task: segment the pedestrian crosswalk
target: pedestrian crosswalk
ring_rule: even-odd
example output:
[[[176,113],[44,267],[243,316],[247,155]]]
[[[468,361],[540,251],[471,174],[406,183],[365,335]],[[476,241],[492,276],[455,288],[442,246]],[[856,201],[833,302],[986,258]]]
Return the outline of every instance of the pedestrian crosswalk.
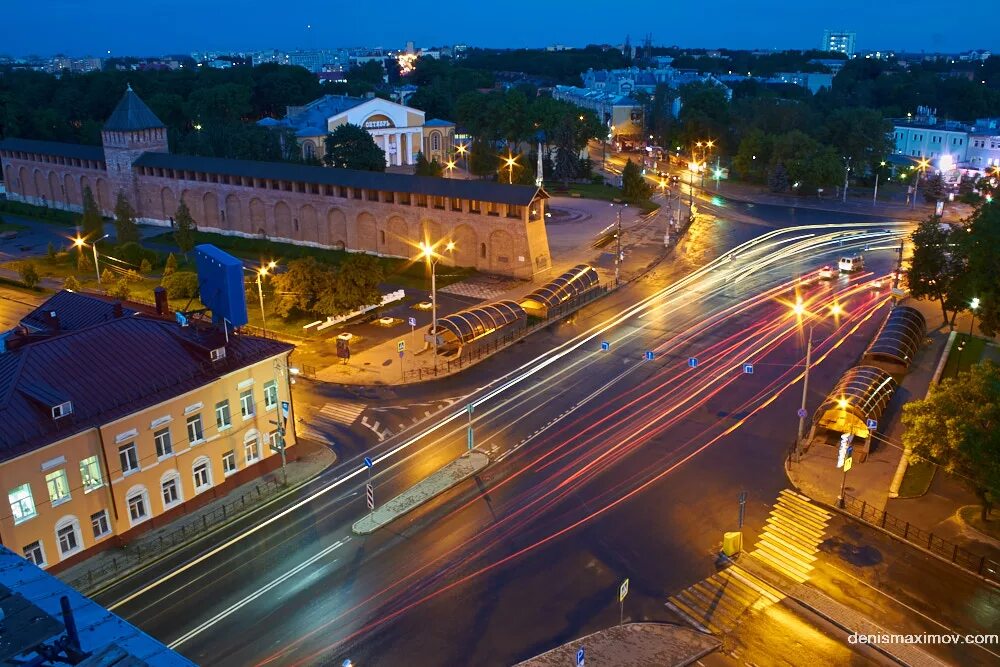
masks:
[[[738,562],[668,598],[667,607],[702,631],[721,633],[731,630],[750,614],[761,611],[783,599],[784,595],[781,591],[743,568]],[[811,503],[808,498],[790,490],[782,490],[752,551],[746,555],[755,558],[797,583],[805,582],[810,575],[831,514]]]
[[[348,425],[353,424],[367,407],[365,404],[361,403],[346,401],[335,401],[324,404],[319,413],[333,421]]]

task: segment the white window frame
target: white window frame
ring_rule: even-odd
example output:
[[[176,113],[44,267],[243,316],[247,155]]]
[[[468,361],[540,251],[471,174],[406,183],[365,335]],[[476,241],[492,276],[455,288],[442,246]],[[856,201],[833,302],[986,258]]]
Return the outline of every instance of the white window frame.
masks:
[[[34,501],[30,483],[26,483],[16,486],[8,491],[8,502],[11,509],[15,525],[18,525],[36,517],[38,514],[37,507]],[[27,492],[26,498],[19,498],[16,502],[20,507],[21,518],[17,518],[17,513],[14,509],[15,503],[11,498],[15,491],[18,491],[25,488]],[[30,513],[25,511],[23,503],[26,499],[30,507]]]
[[[205,455],[194,460],[192,464],[192,475],[195,494],[197,494],[212,488],[212,468],[210,459]],[[199,469],[204,465],[205,477],[205,483],[199,485],[198,480],[198,475]]]
[[[187,435],[189,442],[189,447],[200,443],[205,442],[204,429],[200,413],[188,417],[186,422],[187,426]],[[193,438],[192,426],[197,424],[198,438]]]
[[[106,509],[101,509],[100,511],[96,512],[91,515],[91,522],[92,532],[95,540],[98,540],[111,534],[111,530],[109,516]],[[97,534],[95,524],[98,516],[103,517],[103,522],[106,529],[102,532]]]
[[[217,431],[222,431],[232,427],[232,415],[228,398],[215,404],[215,410]]]
[[[155,449],[157,454],[158,460],[162,460],[174,456],[174,452],[172,440],[172,435],[169,426],[156,430],[153,435]],[[164,447],[160,446],[163,444],[167,445]]]
[[[255,415],[255,406],[252,388],[240,392],[240,407],[243,420],[252,419]]]
[[[119,461],[121,465],[123,476],[127,476],[141,470],[141,465],[139,461],[138,448],[136,442],[132,441],[119,446]],[[126,470],[125,463],[125,459],[123,455],[130,447],[134,453],[135,467],[130,467]]]
[[[65,468],[61,468],[49,473],[45,476],[47,490],[49,495],[51,506],[55,507],[71,500],[71,494],[68,477]],[[53,496],[53,485],[58,493],[60,485],[64,493],[60,495]],[[61,478],[61,486],[59,481]]]
[[[100,464],[99,456],[95,455],[90,457],[80,460],[79,465],[83,489],[85,494],[89,493],[104,486],[104,482]],[[91,477],[91,483],[88,483],[88,477]],[[97,483],[92,483],[95,478]]]
[[[82,535],[79,521],[76,516],[70,515],[59,520],[55,525],[54,532],[55,532],[57,548],[60,555],[60,560],[64,560],[82,551],[84,547]],[[69,549],[64,549],[62,539],[60,533],[68,528],[77,545]]]
[[[137,485],[128,490],[125,496],[127,510],[131,528],[147,521],[152,517],[148,491],[146,487],[142,485]],[[137,498],[141,500],[145,513],[138,517],[132,517],[132,500]]]
[[[39,539],[23,547],[22,552],[23,556],[27,561],[32,563],[41,568],[45,568],[48,564],[46,559],[43,541]],[[36,546],[37,545],[41,560],[41,562],[37,562],[32,558],[28,556],[28,548]]]
[[[234,474],[238,471],[236,454],[235,450],[230,450],[223,453],[222,459],[224,476],[228,477]],[[227,459],[231,460],[231,468],[227,470]]]
[[[277,384],[275,380],[267,381],[263,386],[265,411],[269,411],[277,408],[280,401]],[[273,394],[273,404],[269,402]]]
[[[165,511],[184,503],[182,482],[180,473],[175,469],[167,472],[161,477],[160,484],[160,499]],[[175,499],[169,502],[167,500],[164,492],[167,484],[173,482]]]
[[[246,465],[250,465],[261,460],[261,443],[259,433],[255,430],[248,432],[244,439],[244,456]],[[252,459],[248,454],[248,451],[251,447],[255,455]]]

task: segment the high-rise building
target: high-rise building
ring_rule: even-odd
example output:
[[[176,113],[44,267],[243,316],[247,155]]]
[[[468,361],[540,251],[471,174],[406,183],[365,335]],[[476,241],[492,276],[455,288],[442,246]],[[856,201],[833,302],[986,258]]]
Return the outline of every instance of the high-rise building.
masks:
[[[825,30],[820,50],[844,53],[850,58],[854,56],[855,49],[856,33],[852,32],[837,31]]]

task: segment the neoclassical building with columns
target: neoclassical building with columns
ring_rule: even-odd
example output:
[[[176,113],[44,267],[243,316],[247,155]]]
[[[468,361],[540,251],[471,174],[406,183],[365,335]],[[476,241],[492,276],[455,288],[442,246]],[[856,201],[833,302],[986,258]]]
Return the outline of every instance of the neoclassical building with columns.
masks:
[[[379,98],[358,98],[334,95],[326,95],[305,105],[287,107],[285,118],[280,120],[269,118],[262,119],[258,124],[265,127],[286,127],[294,130],[304,157],[321,157],[325,150],[325,137],[339,126],[350,123],[361,127],[369,132],[378,146],[385,152],[387,166],[415,165],[418,152],[422,152],[428,160],[436,160],[443,164],[454,152],[455,123],[437,119],[426,120],[424,111]]]
[[[0,141],[0,161],[9,199],[80,212],[84,190],[89,187],[104,215],[111,215],[118,192],[125,192],[143,223],[171,227],[180,200],[186,202],[200,230],[327,248],[406,258],[416,258],[419,243],[455,242],[455,250],[442,259],[444,263],[473,267],[482,271],[528,279],[547,276],[551,263],[545,227],[546,193],[540,188],[483,181],[420,177],[401,174],[357,171],[284,163],[255,162],[170,154],[167,145],[166,128],[130,88],[102,129],[103,146],[88,146],[12,138]]]

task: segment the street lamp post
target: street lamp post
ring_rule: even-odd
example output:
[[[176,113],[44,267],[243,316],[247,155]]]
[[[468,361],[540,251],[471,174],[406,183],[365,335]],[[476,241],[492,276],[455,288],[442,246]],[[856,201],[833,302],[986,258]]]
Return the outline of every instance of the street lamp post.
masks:
[[[621,237],[622,235],[622,213],[621,209],[628,206],[628,203],[613,202],[611,206],[617,206],[616,239],[615,272],[615,286],[617,287],[620,283],[620,270],[622,259]]]
[[[971,300],[969,305],[970,307],[972,317],[970,323],[969,331],[965,345],[961,346],[959,350],[959,355],[958,370],[961,370],[964,354],[964,349],[971,344],[971,340],[973,332],[976,311],[980,304],[980,299],[976,297]]]
[[[435,375],[436,375],[438,366],[437,341],[437,317],[436,294],[436,266],[441,257],[434,251],[434,247],[426,243],[420,243],[421,252],[421,256],[429,261],[431,269],[432,330],[431,334],[432,338],[433,366]],[[449,240],[446,246],[447,250],[452,251],[455,249],[455,244]]]
[[[921,159],[918,163],[917,172],[915,179],[913,191],[913,198],[911,202],[911,209],[915,208],[917,198],[920,179],[925,173],[930,164],[929,160],[925,159]]]
[[[808,390],[809,375],[811,363],[811,354],[813,335],[813,326],[810,325],[808,337],[805,364],[803,387],[799,414],[798,435],[796,443],[796,451],[799,451],[804,434],[806,413],[806,406]]]
[[[95,240],[90,244],[92,248],[93,253],[95,270],[98,284],[100,286],[102,281],[99,266],[99,262],[97,248],[97,243],[110,235],[105,233],[104,235]],[[86,244],[84,239],[78,236],[72,240],[75,246],[82,249]]]
[[[849,173],[851,169],[850,164],[850,159],[845,156],[845,176],[843,189],[842,202],[845,203],[847,202],[847,198],[849,183]]]
[[[277,262],[272,260],[265,265],[260,267],[254,271],[256,278],[256,284],[258,293],[262,322],[262,329],[266,338],[266,319],[262,286],[262,279],[267,275],[269,270],[273,270],[277,266]]]
[[[886,165],[886,161],[881,161],[879,168],[875,170],[875,180],[873,196],[873,205],[877,204],[878,185],[881,167],[883,167]]]

